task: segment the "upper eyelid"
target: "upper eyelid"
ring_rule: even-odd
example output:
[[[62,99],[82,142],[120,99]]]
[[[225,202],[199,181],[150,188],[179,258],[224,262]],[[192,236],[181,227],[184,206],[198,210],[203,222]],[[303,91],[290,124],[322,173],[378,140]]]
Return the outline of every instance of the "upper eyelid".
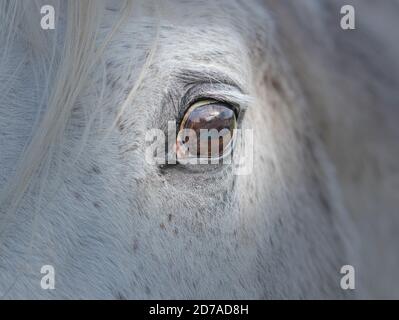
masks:
[[[249,96],[247,92],[245,83],[219,70],[206,68],[202,70],[190,69],[182,69],[173,75],[177,81],[181,83],[185,92],[182,99],[189,98],[191,91],[197,92],[195,91],[203,90],[205,94],[211,94],[220,97],[223,101],[228,99],[235,100],[237,104],[248,104]],[[223,94],[227,95],[223,100]]]
[[[239,81],[235,80],[231,77],[224,73],[216,70],[211,70],[207,69],[199,71],[200,70],[187,69],[183,69],[175,75],[181,82],[185,84],[185,87],[203,83],[206,84],[222,84],[235,87],[242,92],[245,92],[243,85]]]
[[[190,88],[187,89],[185,93],[182,97],[180,102],[179,113],[179,118],[189,109],[192,104],[198,101],[206,99],[210,99],[230,104],[240,113],[244,112],[251,101],[252,100],[250,96],[244,93],[238,87],[228,84],[218,83],[214,83],[198,82],[200,83],[191,84]]]
[[[211,87],[215,87],[215,84],[211,85],[209,84],[196,84],[185,93],[182,98],[180,102],[180,106],[178,106],[178,110],[176,128],[179,128],[186,113],[190,108],[193,104],[199,101],[209,99],[221,102],[222,103],[226,103],[231,105],[237,117],[237,122],[239,126],[240,126],[245,113],[250,102],[252,100],[249,95],[246,95],[238,91],[236,87],[226,86],[221,94],[220,92],[221,88],[217,89],[213,88],[214,91],[212,95],[212,90],[206,90],[206,85],[209,85]],[[189,91],[194,90],[198,90],[198,91],[194,93]]]

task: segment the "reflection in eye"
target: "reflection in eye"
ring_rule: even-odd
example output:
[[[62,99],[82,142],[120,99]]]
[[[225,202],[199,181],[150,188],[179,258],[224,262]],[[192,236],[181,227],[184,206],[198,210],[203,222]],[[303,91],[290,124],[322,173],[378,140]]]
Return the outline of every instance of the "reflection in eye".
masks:
[[[184,116],[180,126],[176,144],[178,156],[181,158],[196,158],[219,159],[229,154],[232,148],[234,138],[234,134],[237,124],[236,114],[229,104],[220,102],[213,100],[204,100],[194,104],[189,108]]]

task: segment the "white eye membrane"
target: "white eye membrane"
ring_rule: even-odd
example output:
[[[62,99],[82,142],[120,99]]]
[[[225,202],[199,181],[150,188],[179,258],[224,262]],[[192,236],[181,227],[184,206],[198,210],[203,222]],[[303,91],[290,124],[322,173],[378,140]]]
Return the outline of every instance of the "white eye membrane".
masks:
[[[237,125],[237,115],[233,107],[227,103],[214,100],[202,100],[195,103],[189,107],[182,119],[176,141],[176,152],[178,159],[185,159],[190,158],[214,160],[219,160],[230,154],[233,148]]]

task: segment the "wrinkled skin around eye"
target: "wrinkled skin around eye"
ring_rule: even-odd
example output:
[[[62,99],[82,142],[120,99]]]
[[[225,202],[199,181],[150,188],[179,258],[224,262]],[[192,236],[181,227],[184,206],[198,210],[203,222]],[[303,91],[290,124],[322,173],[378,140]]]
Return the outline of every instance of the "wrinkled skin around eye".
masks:
[[[184,117],[179,130],[192,130],[191,133],[183,134],[182,141],[179,142],[189,148],[189,150],[194,150],[197,152],[190,152],[190,155],[200,158],[218,158],[223,156],[233,139],[233,130],[236,129],[236,115],[232,109],[220,103],[211,103],[189,109]],[[209,130],[209,135],[204,131],[205,130]],[[215,145],[219,147],[216,150],[213,146]],[[196,143],[196,146],[192,145]]]

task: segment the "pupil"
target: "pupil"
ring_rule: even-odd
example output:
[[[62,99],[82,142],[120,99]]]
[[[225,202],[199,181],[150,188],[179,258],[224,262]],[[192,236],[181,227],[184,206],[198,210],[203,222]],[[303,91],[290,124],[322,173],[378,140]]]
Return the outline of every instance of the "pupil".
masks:
[[[196,149],[196,156],[203,158],[214,158],[221,157],[231,140],[233,132],[236,126],[236,117],[234,111],[230,108],[216,103],[198,107],[191,111],[183,124],[183,129],[190,129],[194,131],[196,135],[197,144]],[[183,143],[184,144],[190,141],[189,137],[185,137]],[[201,130],[209,130],[206,132],[201,132]]]

